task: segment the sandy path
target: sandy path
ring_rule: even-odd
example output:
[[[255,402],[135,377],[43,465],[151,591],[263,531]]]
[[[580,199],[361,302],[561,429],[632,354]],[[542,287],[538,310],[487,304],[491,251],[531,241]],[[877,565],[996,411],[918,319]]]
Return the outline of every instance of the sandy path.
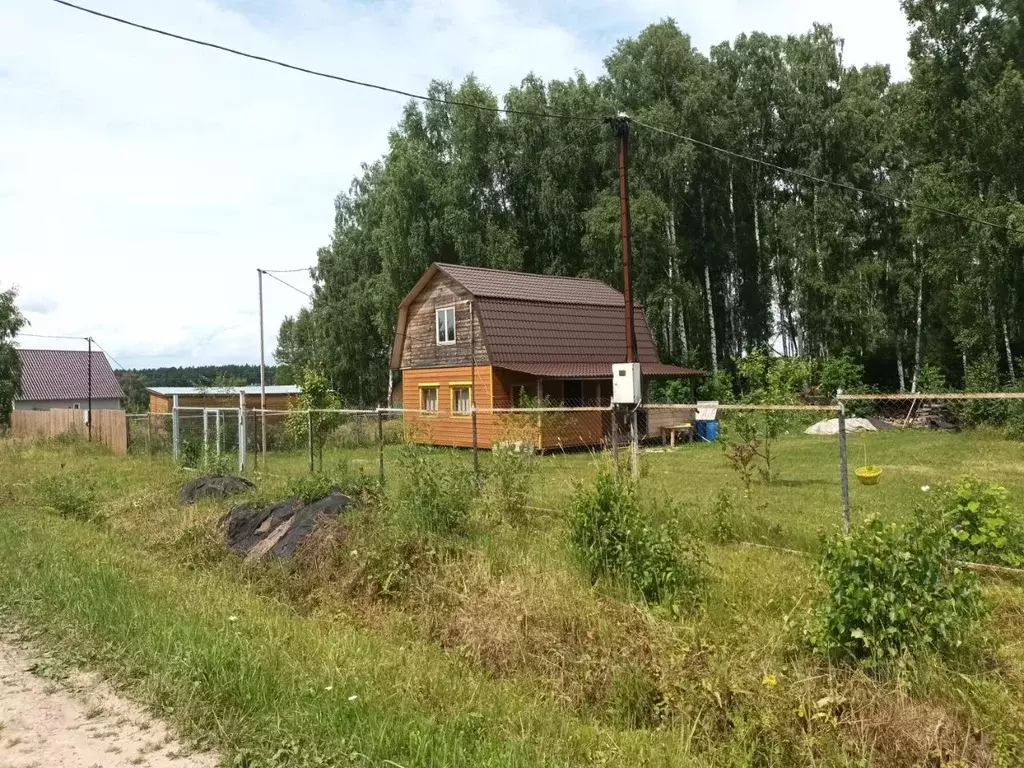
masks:
[[[93,675],[72,672],[66,677],[51,674],[56,669],[45,656],[37,659],[6,637],[0,637],[0,768],[123,768],[142,766],[153,768],[213,768],[219,764],[216,756],[191,752],[171,734],[167,726],[146,713],[141,707],[120,697],[106,684]]]

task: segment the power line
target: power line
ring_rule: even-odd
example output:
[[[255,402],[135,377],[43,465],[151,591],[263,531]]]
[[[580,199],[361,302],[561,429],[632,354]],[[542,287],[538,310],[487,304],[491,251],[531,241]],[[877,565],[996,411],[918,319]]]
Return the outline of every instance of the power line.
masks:
[[[312,301],[314,296],[304,291],[280,278],[266,270],[259,270],[260,272],[277,281],[308,298]]]
[[[108,352],[93,338],[92,343],[102,352],[114,362],[117,367],[123,370],[129,370]]]
[[[52,335],[27,333],[19,332],[16,336],[27,337],[49,339],[84,341],[88,341],[90,337],[85,337],[61,335]]]
[[[262,270],[264,273],[269,274],[273,273],[278,274],[295,273],[304,272],[308,272],[314,268],[310,267],[305,267],[301,268],[291,269],[276,270],[266,269]]]
[[[298,72],[335,81],[394,94],[423,101],[470,108],[495,113],[573,120],[600,121],[604,118],[581,115],[572,115],[495,107],[419,94],[392,87],[315,70],[243,51],[222,45],[189,37],[128,20],[123,18],[71,3],[66,0],[52,0],[60,5],[127,26],[185,42],[213,49]]]
[[[1024,236],[1024,231],[1005,225],[980,219],[966,214],[961,214],[926,204],[911,201],[879,191],[857,187],[848,183],[835,181],[815,176],[806,172],[776,164],[717,146],[697,139],[630,118],[631,122],[644,128],[689,142],[693,144],[728,156],[773,169],[779,172],[806,179],[816,183],[831,186],[855,193],[871,195],[897,204],[959,219]]]

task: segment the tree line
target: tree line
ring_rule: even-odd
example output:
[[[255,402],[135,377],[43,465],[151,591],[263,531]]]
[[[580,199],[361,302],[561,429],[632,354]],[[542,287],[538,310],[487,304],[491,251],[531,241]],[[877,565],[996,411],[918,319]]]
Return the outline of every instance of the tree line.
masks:
[[[962,387],[976,365],[997,373],[997,385],[1011,384],[1018,378],[1024,277],[1024,212],[1017,197],[1024,173],[1017,149],[1024,144],[1024,35],[1019,4],[1005,0],[903,0],[910,26],[910,79],[894,83],[888,65],[853,66],[844,61],[844,45],[828,26],[816,25],[806,34],[782,37],[753,31],[700,53],[672,20],[651,25],[635,38],[620,41],[605,60],[602,76],[545,82],[531,74],[499,99],[471,76],[459,84],[432,82],[431,97],[523,111],[589,117],[626,113],[633,117],[631,187],[634,291],[645,308],[663,359],[726,375],[756,349],[820,360],[847,356],[864,366],[866,384],[889,391],[919,391],[923,378]],[[276,359],[286,369],[320,368],[348,403],[381,402],[389,388],[389,354],[399,303],[430,263],[440,261],[553,274],[591,276],[622,288],[616,140],[600,121],[496,113],[429,101],[407,105],[382,158],[366,164],[349,189],[337,197],[332,240],[317,253],[313,302],[280,327]],[[662,128],[735,153],[716,151],[651,129]]]

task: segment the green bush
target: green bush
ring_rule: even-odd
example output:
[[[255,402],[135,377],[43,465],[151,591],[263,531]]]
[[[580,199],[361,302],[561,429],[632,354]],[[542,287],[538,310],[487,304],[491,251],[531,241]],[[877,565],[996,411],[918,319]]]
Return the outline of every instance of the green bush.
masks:
[[[446,535],[453,534],[464,534],[467,530],[472,502],[475,493],[472,472],[455,459],[451,454],[444,451],[410,446],[401,452],[398,462],[403,477],[396,494],[398,511],[408,523],[424,532]]]
[[[951,490],[939,496],[944,527],[951,533],[953,551],[956,557],[963,560],[1016,567],[1024,567],[1024,527],[1019,517],[1010,509],[1006,488],[993,484],[987,485],[972,477],[965,477]]]
[[[58,474],[37,481],[36,489],[44,504],[58,513],[61,517],[86,522],[97,522],[103,520],[94,486],[90,481],[70,475]]]
[[[297,476],[290,479],[289,484],[289,495],[295,497],[308,504],[324,499],[336,490],[340,490],[338,483],[328,476],[321,473]]]
[[[985,425],[992,426],[1003,426],[1007,416],[1007,400],[966,400],[954,408],[964,426],[972,427]],[[990,356],[983,356],[974,363],[968,366],[964,388],[967,393],[981,393],[998,392],[1002,390],[997,360]]]
[[[594,488],[579,488],[570,503],[569,515],[571,543],[592,581],[603,577],[624,585],[640,594],[648,601],[676,606],[698,600],[706,582],[705,556],[702,548],[692,538],[680,536],[667,526],[654,527],[648,521],[641,508],[634,483],[627,480],[618,480],[609,472],[599,474]]]
[[[525,520],[525,509],[529,494],[530,487],[536,468],[535,458],[530,447],[518,449],[514,446],[495,446],[492,453],[485,491],[486,501],[503,522],[521,525]]]
[[[911,524],[886,523],[873,517],[851,534],[839,534],[828,542],[821,569],[827,590],[816,607],[816,619],[809,636],[817,651],[834,659],[858,663],[869,668],[910,664],[919,654],[934,652],[947,654],[961,650],[977,630],[985,609],[981,589],[976,574],[953,565],[952,538],[927,515],[919,514]]]

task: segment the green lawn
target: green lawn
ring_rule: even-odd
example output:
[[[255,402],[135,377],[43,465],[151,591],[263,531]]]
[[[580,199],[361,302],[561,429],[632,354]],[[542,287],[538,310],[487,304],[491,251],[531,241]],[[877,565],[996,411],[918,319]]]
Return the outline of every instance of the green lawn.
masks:
[[[991,651],[985,667],[954,670],[934,660],[896,680],[874,680],[855,670],[831,667],[809,652],[802,635],[818,586],[814,558],[746,546],[707,544],[711,582],[701,607],[677,617],[638,604],[611,586],[589,584],[569,552],[562,509],[576,482],[589,482],[608,459],[587,453],[540,456],[530,498],[536,510],[524,527],[502,524],[480,503],[467,539],[415,545],[385,537],[386,508],[371,508],[337,524],[290,565],[244,565],[222,550],[218,523],[227,502],[181,507],[175,492],[189,475],[163,459],[113,457],[83,445],[0,443],[0,607],[41,644],[86,667],[98,669],[199,740],[245,766],[308,765],[472,766],[491,765],[900,766],[959,760],[961,765],[1020,764],[1024,741],[1024,588],[1012,581],[989,579]],[[703,535],[714,506],[725,496],[741,539],[814,552],[821,534],[841,524],[836,438],[798,435],[779,440],[778,480],[745,490],[718,445],[645,452],[642,491],[654,512]],[[1008,486],[1018,508],[1024,498],[1024,447],[987,433],[948,434],[916,431],[850,436],[852,464],[863,457],[885,469],[880,486],[851,488],[855,520],[871,513],[907,515],[928,486],[971,472]],[[34,481],[61,472],[94,482],[106,520],[100,524],[65,520],[42,507]],[[285,494],[289,477],[306,473],[306,458],[299,453],[270,455],[268,476],[256,478],[262,498]],[[377,469],[375,448],[328,451],[324,466]],[[394,594],[368,590],[365,583],[400,551]],[[390,494],[405,481],[398,447],[388,446],[385,463]],[[471,453],[442,454],[470,472]]]

